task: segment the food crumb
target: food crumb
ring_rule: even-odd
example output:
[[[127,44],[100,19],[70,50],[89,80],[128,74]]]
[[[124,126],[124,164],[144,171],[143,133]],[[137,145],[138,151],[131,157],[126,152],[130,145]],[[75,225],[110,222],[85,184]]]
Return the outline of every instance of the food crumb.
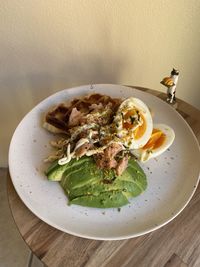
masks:
[[[35,143],[38,141],[35,139],[32,141]]]
[[[105,212],[102,212],[103,215],[105,215]]]

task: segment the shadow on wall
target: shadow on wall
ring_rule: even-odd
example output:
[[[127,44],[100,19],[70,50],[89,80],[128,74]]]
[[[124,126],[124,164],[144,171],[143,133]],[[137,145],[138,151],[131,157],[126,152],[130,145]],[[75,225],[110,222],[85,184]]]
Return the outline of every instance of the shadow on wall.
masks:
[[[9,143],[14,130],[19,122],[27,112],[39,102],[48,96],[55,92],[66,88],[93,83],[118,83],[120,78],[120,74],[125,65],[124,56],[123,59],[118,55],[117,56],[110,52],[113,48],[108,46],[104,55],[102,56],[98,53],[79,55],[73,54],[72,56],[68,56],[72,52],[68,50],[62,55],[62,59],[56,54],[51,54],[43,48],[44,50],[33,47],[23,47],[23,54],[16,56],[14,49],[6,54],[3,55],[3,60],[6,64],[4,69],[0,74],[0,122],[3,127],[0,134],[0,146],[2,152],[0,158],[0,166],[7,164],[7,155]],[[4,114],[8,114],[5,118]]]
[[[103,26],[101,22],[96,33],[91,35],[97,37],[90,41],[86,38],[75,43],[74,36],[70,36],[69,31],[63,40],[57,32],[50,32],[48,36],[41,40],[40,35],[37,41],[37,32],[34,39],[28,40],[24,31],[23,39],[17,41],[13,40],[6,40],[1,46],[1,51],[0,60],[5,66],[2,72],[0,72],[0,87],[1,93],[4,97],[4,105],[6,101],[11,104],[15,102],[15,113],[23,115],[40,101],[49,95],[59,90],[66,88],[93,83],[117,83],[120,79],[120,75],[124,68],[129,62],[125,55],[120,55],[114,47],[109,28]],[[90,43],[94,51],[90,51]],[[0,102],[0,112],[1,110],[1,104]],[[10,97],[12,93],[12,98]]]
[[[49,66],[46,59],[41,69],[31,72],[27,67],[25,71],[18,70],[17,65],[15,70],[12,65],[12,70],[9,75],[2,77],[0,81],[1,93],[1,99],[6,105],[5,100],[7,100],[11,105],[13,100],[15,104],[16,112],[23,113],[23,106],[30,108],[39,101],[56,91],[75,86],[84,85],[92,83],[118,83],[121,71],[124,66],[124,62],[120,57],[104,58],[98,58],[95,54],[91,55],[82,55],[82,59],[78,58],[74,58],[73,62],[66,60],[65,64],[61,65],[56,64],[57,68],[53,65],[53,56],[51,60],[48,54],[49,62]],[[25,104],[24,101],[28,101]],[[23,64],[23,59],[21,64]],[[27,65],[26,61],[25,65]]]

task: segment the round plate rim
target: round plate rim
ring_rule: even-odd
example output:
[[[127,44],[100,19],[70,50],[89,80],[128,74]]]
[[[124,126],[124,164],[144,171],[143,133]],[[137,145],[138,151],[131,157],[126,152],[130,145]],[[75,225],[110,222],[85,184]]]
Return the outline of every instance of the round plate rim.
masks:
[[[89,235],[80,234],[76,232],[70,230],[66,230],[66,229],[55,224],[50,222],[31,207],[21,195],[15,182],[14,175],[12,167],[11,158],[11,150],[15,134],[18,128],[34,109],[35,109],[44,102],[48,101],[49,98],[54,98],[65,91],[73,90],[77,90],[83,87],[100,86],[114,86],[118,87],[118,86],[132,89],[136,90],[145,95],[146,94],[150,95],[153,98],[155,98],[160,101],[169,108],[174,110],[177,114],[183,123],[187,126],[198,148],[200,155],[200,149],[199,144],[197,138],[194,133],[190,126],[185,120],[175,109],[158,97],[149,93],[145,91],[141,91],[138,87],[131,86],[126,86],[118,84],[90,84],[86,85],[83,85],[75,87],[67,88],[64,89],[52,94],[45,98],[33,107],[21,120],[17,126],[12,136],[9,148],[8,158],[9,170],[10,176],[14,187],[20,199],[31,212],[45,223],[61,231],[78,237],[96,240],[122,240],[136,237],[141,236],[154,231],[164,226],[170,222],[180,214],[185,208],[188,204],[192,198],[197,188],[199,182],[200,170],[197,179],[195,187],[192,191],[190,196],[181,208],[172,216],[164,222],[156,226],[150,228],[145,231],[142,231],[135,234],[129,235],[122,235],[114,237],[105,237]],[[13,216],[14,218],[14,213]]]

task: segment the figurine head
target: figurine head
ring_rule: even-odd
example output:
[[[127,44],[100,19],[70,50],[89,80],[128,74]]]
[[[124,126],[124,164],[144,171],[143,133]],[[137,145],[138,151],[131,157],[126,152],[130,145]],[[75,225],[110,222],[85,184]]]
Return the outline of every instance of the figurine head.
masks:
[[[177,70],[173,68],[172,72],[171,70],[171,75],[179,75],[179,70]]]

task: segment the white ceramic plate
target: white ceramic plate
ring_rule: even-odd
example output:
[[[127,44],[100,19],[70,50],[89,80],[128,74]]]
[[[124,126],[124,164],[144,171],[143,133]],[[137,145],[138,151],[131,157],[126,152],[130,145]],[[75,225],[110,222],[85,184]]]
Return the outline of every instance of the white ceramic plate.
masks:
[[[18,126],[14,134],[10,145],[9,156],[9,165],[11,177],[15,188],[18,194],[27,207],[37,216],[50,225],[65,232],[78,236],[94,239],[109,240],[125,239],[145,234],[161,227],[177,216],[185,207],[194,193],[197,186],[199,174],[199,165],[200,153],[198,143],[191,129],[181,116],[165,102],[147,93],[126,87],[117,85],[88,85],[61,91],[49,97],[36,106],[33,110],[28,113]],[[147,175],[148,182],[148,186],[146,191],[138,197],[131,200],[129,205],[122,207],[120,212],[116,209],[103,209],[87,208],[73,205],[68,207],[67,202],[67,198],[62,189],[57,182],[51,182],[47,180],[43,172],[46,167],[43,161],[49,154],[51,149],[48,141],[57,138],[41,127],[43,114],[52,106],[65,101],[91,92],[97,92],[115,97],[128,97],[132,96],[137,97],[144,101],[153,111],[155,115],[154,122],[167,124],[174,129],[176,136],[175,140],[170,149],[156,159],[152,159],[142,166]]]

